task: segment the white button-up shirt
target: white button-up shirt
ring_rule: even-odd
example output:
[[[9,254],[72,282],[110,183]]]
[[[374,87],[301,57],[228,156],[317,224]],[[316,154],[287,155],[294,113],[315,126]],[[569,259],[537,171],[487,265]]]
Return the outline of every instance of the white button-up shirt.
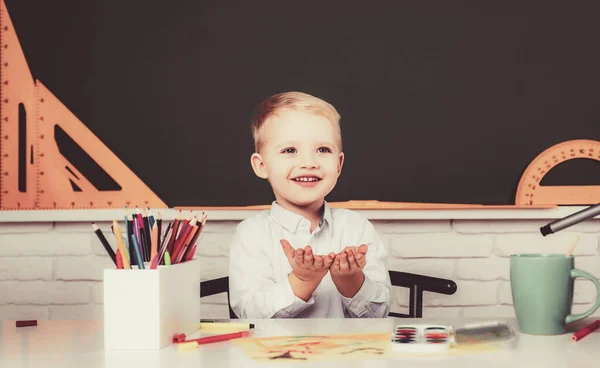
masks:
[[[263,211],[243,221],[238,225],[230,248],[229,263],[229,283],[230,303],[233,310],[239,318],[344,317],[386,317],[390,309],[391,289],[389,274],[385,265],[387,254],[379,236],[371,223],[356,212],[345,209],[331,209],[326,202],[323,217],[320,225],[310,234],[310,220],[284,209],[274,201],[270,210]],[[311,245],[314,255],[325,255],[331,252],[339,253],[347,246],[367,245],[366,265],[363,270],[365,277],[364,283],[353,298],[346,298],[339,293],[328,272],[308,301],[304,301],[295,295],[289,283],[288,276],[292,269],[280,243],[281,238],[288,240],[294,249]]]

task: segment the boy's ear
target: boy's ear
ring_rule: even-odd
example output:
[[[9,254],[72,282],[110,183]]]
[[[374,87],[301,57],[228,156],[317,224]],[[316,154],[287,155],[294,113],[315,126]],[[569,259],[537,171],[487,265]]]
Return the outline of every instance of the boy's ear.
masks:
[[[266,172],[264,162],[262,157],[258,152],[257,154],[256,152],[252,154],[251,159],[251,165],[256,175],[261,178],[266,179],[268,178],[268,173]]]
[[[339,159],[338,172],[338,177],[341,173],[344,161],[344,153],[342,152],[341,151]]]

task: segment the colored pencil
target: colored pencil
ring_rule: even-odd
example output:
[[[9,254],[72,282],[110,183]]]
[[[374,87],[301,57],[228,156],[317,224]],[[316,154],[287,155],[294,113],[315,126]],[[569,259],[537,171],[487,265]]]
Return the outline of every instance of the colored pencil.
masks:
[[[159,258],[159,264],[164,264],[163,260],[164,258],[165,251],[167,250],[167,245],[171,236],[172,230],[171,226],[172,224],[173,223],[169,223],[164,237],[162,243],[160,247]]]
[[[116,255],[114,251],[103,234],[99,227],[94,223],[92,223],[92,226],[94,231],[105,249],[111,259],[115,264],[116,266]]]
[[[116,256],[116,265],[117,269],[123,269],[124,267],[123,262],[123,258],[119,249],[117,249]]]
[[[137,260],[137,264],[139,269],[144,269],[144,263],[140,253],[140,248],[135,237],[135,235],[132,235],[131,238],[134,245],[135,256]]]
[[[113,228],[118,248],[121,252],[121,254],[123,261],[123,265],[124,269],[130,269],[130,264],[129,260],[126,256],[126,253],[125,248],[121,234],[120,228],[117,222],[113,218]]]
[[[145,243],[146,257],[145,261],[151,261],[150,256],[151,248],[150,244],[151,238],[151,231],[148,218],[145,209],[144,210],[144,214],[142,218],[144,225],[144,239]]]
[[[578,331],[572,335],[572,341],[578,341],[590,333],[594,331],[600,327],[600,320],[597,320],[582,329]]]
[[[162,244],[162,217],[160,211],[157,211],[157,218],[156,218],[158,230],[158,244]]]
[[[157,225],[155,222],[152,227],[151,242],[151,248],[150,259],[153,260],[155,259],[158,252],[158,230]]]
[[[178,229],[180,221],[181,210],[180,209],[173,223],[172,230],[172,234],[168,244],[167,245],[167,252],[172,253],[174,243],[177,236]]]

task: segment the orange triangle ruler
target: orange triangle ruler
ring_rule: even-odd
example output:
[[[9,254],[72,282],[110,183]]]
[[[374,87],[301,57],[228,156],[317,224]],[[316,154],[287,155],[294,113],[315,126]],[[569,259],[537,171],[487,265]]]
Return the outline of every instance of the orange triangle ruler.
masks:
[[[5,4],[5,0],[0,0],[0,188],[0,210],[121,208],[128,206],[163,208],[169,207],[137,176],[91,131],[38,80],[33,79]],[[72,146],[76,146],[94,163],[93,167],[98,170],[114,184],[110,189],[100,188],[89,180],[74,163],[61,152],[57,139],[67,142]]]

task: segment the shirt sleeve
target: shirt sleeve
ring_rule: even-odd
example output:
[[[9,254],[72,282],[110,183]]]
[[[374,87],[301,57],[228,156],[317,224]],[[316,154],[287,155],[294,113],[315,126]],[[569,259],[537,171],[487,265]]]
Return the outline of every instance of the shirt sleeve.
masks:
[[[251,224],[240,223],[236,229],[229,253],[229,287],[230,305],[237,316],[244,319],[251,318],[291,318],[315,303],[312,296],[307,302],[297,297],[293,292],[288,280],[277,283],[273,273],[272,261],[269,255],[269,249],[264,246],[269,243],[268,237],[261,236],[262,230],[257,227],[253,229]]]
[[[366,260],[368,261],[363,269],[365,277],[364,281],[361,287],[354,297],[350,298],[342,296],[342,301],[350,317],[381,318],[387,317],[390,309],[391,299],[391,283],[388,271],[386,265],[387,253],[380,238],[373,225],[366,219],[364,219],[364,224],[355,239],[356,245],[366,244],[368,248]]]

